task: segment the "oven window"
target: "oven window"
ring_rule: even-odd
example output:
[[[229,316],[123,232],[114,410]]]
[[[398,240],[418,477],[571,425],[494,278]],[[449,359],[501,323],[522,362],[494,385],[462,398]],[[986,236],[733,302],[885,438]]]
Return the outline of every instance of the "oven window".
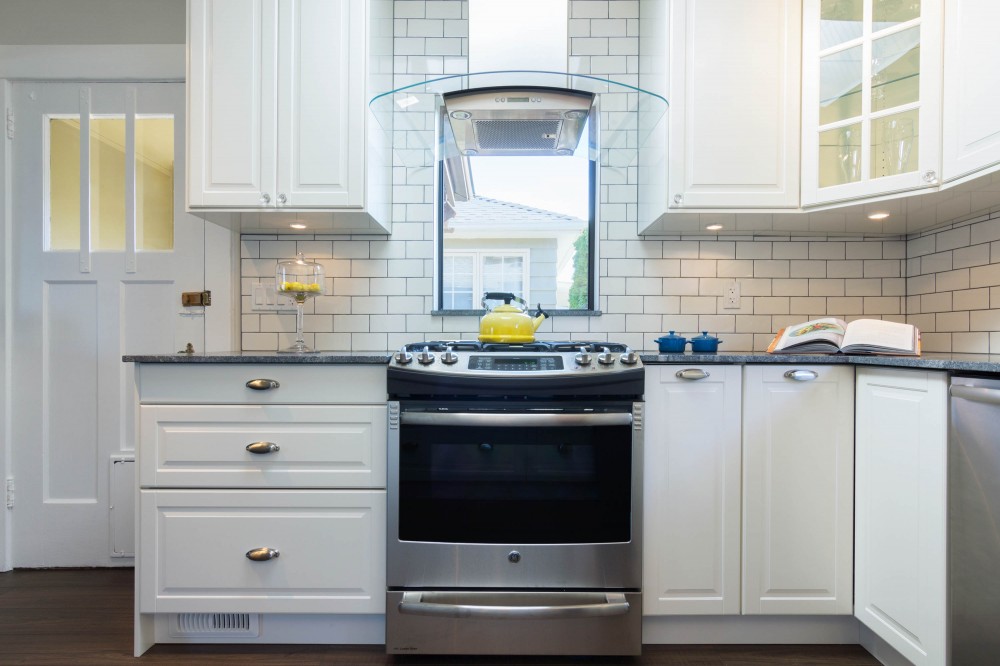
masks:
[[[627,426],[567,427],[480,427],[406,425],[400,432],[399,539],[404,541],[529,544],[552,543],[609,543],[630,541],[631,517],[631,428]]]

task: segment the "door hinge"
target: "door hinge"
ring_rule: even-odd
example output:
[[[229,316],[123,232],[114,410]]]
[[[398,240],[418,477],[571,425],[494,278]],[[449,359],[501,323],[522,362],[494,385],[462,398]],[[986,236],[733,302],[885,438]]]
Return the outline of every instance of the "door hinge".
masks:
[[[7,106],[5,115],[6,137],[11,140],[14,138],[14,127],[15,119],[13,109]]]
[[[5,488],[6,508],[11,510],[14,506],[14,478],[6,478]]]
[[[206,290],[201,292],[182,292],[182,305],[185,307],[200,306],[211,306],[211,292]]]

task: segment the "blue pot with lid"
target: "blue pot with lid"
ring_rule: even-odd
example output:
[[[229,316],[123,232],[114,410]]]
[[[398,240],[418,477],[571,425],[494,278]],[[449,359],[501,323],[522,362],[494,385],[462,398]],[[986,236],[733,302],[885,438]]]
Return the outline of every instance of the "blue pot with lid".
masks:
[[[668,334],[655,340],[658,344],[659,353],[683,353],[687,344],[688,340],[682,336],[678,335],[672,329]]]
[[[714,353],[718,351],[718,346],[722,341],[718,338],[710,335],[704,330],[700,336],[696,336],[690,339],[692,351],[694,353]]]

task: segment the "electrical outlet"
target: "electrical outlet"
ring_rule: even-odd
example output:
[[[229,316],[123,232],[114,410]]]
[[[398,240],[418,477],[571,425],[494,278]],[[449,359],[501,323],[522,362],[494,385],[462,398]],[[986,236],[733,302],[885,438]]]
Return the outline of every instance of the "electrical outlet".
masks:
[[[739,282],[734,279],[727,284],[724,289],[724,298],[723,309],[736,309],[740,308],[740,289]]]
[[[277,292],[274,285],[263,283],[255,283],[252,287],[251,302],[252,312],[277,312],[294,311],[295,308],[292,299],[285,295]]]

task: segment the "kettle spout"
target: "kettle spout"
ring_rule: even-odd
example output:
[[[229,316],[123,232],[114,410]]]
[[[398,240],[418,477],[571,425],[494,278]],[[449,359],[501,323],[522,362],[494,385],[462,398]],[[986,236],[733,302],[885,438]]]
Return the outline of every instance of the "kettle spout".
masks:
[[[534,332],[535,330],[536,332],[544,320],[548,317],[547,313],[542,310],[540,303],[539,302],[536,316],[532,320]]]

